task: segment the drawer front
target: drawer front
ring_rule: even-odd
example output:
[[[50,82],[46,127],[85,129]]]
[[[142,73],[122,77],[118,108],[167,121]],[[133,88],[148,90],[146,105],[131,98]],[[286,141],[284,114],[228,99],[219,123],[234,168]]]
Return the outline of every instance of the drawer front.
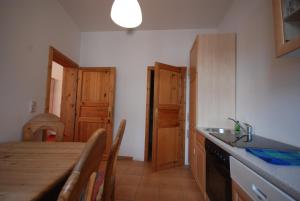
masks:
[[[230,156],[230,166],[231,178],[255,201],[295,201],[295,200],[285,193],[269,182],[263,178],[246,166],[234,158]]]

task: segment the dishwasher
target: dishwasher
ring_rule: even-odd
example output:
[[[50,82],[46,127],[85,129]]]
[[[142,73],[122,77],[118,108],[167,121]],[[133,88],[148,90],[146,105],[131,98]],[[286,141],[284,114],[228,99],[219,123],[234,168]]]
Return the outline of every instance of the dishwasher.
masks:
[[[230,172],[230,156],[228,153],[212,142],[206,138],[205,142],[206,158],[206,191],[210,201],[232,201],[232,192]]]
[[[247,193],[247,195],[251,197],[253,201],[296,201],[291,197],[280,189],[262,177],[242,163],[236,159],[232,157],[230,157],[231,174],[231,178]]]

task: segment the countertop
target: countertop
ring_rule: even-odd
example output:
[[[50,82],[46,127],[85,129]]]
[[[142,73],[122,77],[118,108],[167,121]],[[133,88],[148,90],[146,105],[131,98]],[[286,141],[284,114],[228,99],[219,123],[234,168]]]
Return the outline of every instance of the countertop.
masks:
[[[235,158],[254,171],[261,176],[280,189],[295,199],[300,201],[300,166],[281,166],[275,165],[268,163],[249,153],[245,149],[241,148],[233,147],[227,144],[222,141],[211,135],[207,131],[203,130],[206,128],[197,127],[197,130],[201,132],[205,137],[213,142],[219,146],[226,151]]]

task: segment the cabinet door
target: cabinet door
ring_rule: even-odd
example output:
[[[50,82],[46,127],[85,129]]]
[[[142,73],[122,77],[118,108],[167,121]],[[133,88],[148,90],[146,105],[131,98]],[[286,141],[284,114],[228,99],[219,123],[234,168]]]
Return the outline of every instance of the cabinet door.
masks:
[[[196,146],[196,182],[197,182],[199,187],[202,194],[203,195],[205,195],[206,190],[205,189],[205,173],[206,175],[205,166],[205,150],[202,148],[204,147]]]
[[[275,37],[276,55],[281,56],[288,53],[296,50],[300,48],[300,1],[290,0],[273,0],[273,11],[274,19],[275,33]],[[299,56],[299,50],[295,55]]]
[[[196,135],[194,131],[192,130],[190,130],[189,141],[189,161],[193,176],[196,177],[196,154],[195,139],[195,135]]]
[[[75,137],[76,141],[86,142],[93,133],[93,132],[99,128],[103,128],[106,130],[107,136],[106,148],[104,158],[107,158],[112,143],[113,121],[114,96],[115,94],[115,68],[81,68],[79,71],[78,83],[77,108],[76,120]]]
[[[242,188],[238,186],[238,184],[233,181],[232,182],[232,201],[252,201],[252,200],[247,194],[244,190],[240,189]]]

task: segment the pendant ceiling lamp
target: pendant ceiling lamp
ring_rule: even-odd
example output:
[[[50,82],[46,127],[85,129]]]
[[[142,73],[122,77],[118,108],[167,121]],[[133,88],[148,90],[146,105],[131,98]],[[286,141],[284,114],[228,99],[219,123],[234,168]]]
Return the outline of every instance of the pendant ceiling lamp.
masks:
[[[142,14],[140,6],[137,0],[114,0],[111,11],[111,17],[114,22],[118,25],[125,28],[135,28],[139,26],[142,22]]]

